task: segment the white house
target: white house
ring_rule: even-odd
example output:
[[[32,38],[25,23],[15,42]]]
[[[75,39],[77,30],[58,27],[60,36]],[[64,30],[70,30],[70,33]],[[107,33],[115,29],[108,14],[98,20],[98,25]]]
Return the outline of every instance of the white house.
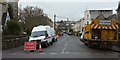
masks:
[[[80,31],[80,21],[77,21],[72,27],[73,31],[76,32]]]
[[[101,14],[104,15],[105,19],[106,18],[111,15],[113,14],[113,10],[111,9],[87,9],[84,13],[84,17],[80,19],[80,31],[81,33],[84,27],[87,23],[90,24],[92,20],[93,19],[94,19],[99,15]]]
[[[86,23],[84,17],[80,19],[80,31],[81,33]]]
[[[89,9],[85,11],[84,14],[84,18],[87,25],[87,21],[89,24],[93,18],[94,19],[99,15],[101,14],[105,16],[103,17],[107,17],[106,18],[111,15],[113,14],[113,10],[111,9]]]

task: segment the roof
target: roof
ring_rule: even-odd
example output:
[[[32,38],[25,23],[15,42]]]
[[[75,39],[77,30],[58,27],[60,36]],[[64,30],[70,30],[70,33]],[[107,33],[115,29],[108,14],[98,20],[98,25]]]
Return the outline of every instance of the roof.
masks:
[[[100,14],[95,18],[101,20],[105,20],[106,19],[103,14]]]
[[[118,6],[117,11],[119,11],[120,9],[120,0]]]
[[[111,8],[105,8],[103,9],[86,9],[89,10],[114,10]]]
[[[34,27],[32,30],[32,32],[36,31],[40,31],[47,30],[47,29],[52,27],[48,26],[45,26],[41,25],[41,26]]]
[[[115,14],[113,15],[111,15],[107,17],[107,20],[116,19],[117,19],[117,15]]]

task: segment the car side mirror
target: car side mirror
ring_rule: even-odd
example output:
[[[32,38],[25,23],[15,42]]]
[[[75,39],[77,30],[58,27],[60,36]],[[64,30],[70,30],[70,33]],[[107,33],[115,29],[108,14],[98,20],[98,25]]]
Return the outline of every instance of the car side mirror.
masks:
[[[46,34],[46,37],[48,37],[48,34]]]

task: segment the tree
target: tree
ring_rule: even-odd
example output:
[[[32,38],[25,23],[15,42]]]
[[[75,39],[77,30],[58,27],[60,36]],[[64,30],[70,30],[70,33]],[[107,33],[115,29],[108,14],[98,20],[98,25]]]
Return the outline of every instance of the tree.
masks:
[[[6,27],[8,34],[15,35],[17,35],[21,33],[21,26],[18,22],[14,20],[11,20],[7,22]]]
[[[8,4],[8,10],[10,17],[10,19],[13,19],[13,8],[11,4]]]
[[[30,34],[31,31],[33,27],[40,25],[52,25],[51,22],[53,22],[49,20],[52,20],[45,14],[41,8],[30,6],[28,6],[24,8],[23,9],[21,12],[22,15],[19,16],[23,16],[21,20],[24,19],[26,20],[24,20],[25,24],[25,29],[28,34]]]

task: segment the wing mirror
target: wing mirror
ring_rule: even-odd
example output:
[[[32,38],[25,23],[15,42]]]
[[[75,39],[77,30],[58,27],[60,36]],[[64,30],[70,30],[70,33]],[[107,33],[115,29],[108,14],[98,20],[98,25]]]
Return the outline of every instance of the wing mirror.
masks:
[[[45,37],[48,37],[48,35],[47,33]]]

